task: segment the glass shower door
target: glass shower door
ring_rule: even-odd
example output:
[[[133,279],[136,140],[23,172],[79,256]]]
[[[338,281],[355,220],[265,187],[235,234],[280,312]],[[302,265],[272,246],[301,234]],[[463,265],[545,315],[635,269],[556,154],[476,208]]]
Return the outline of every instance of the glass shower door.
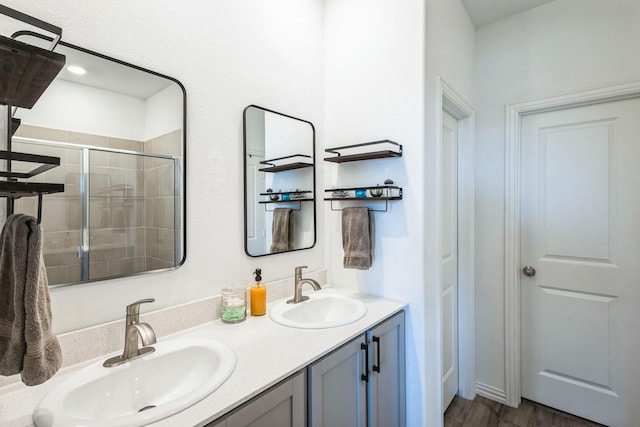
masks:
[[[82,149],[69,146],[60,147],[46,144],[13,142],[13,151],[51,156],[60,158],[60,165],[43,173],[28,179],[26,181],[49,183],[64,183],[65,191],[61,193],[51,194],[43,198],[42,205],[43,255],[47,271],[48,280],[50,285],[82,281],[82,270],[80,249],[82,245],[82,232],[83,226],[81,212],[81,177]],[[14,200],[14,211],[28,214],[37,217],[38,197],[28,197]]]
[[[174,178],[176,168],[174,159],[138,153],[100,151],[91,149],[89,155],[88,240],[89,280],[139,273],[143,271],[174,267],[176,263],[176,239],[175,210],[177,205]]]

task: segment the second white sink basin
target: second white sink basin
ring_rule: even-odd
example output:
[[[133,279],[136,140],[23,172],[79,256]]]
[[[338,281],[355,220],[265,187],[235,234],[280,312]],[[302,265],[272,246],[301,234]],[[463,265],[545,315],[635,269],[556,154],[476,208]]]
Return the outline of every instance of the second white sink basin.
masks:
[[[276,304],[270,311],[270,317],[276,322],[286,326],[307,329],[317,329],[337,327],[352,323],[364,317],[367,311],[366,306],[363,302],[348,295],[331,290],[324,290],[306,293],[308,300],[295,304],[289,304],[284,300]]]
[[[217,389],[232,374],[236,364],[236,355],[228,346],[217,341],[193,338],[183,338],[153,344],[156,351],[138,359],[110,368],[103,367],[101,360],[71,375],[48,393],[34,410],[33,421],[38,427],[61,426],[67,427],[78,426],[107,427],[140,426],[159,420],[183,410],[199,401]]]

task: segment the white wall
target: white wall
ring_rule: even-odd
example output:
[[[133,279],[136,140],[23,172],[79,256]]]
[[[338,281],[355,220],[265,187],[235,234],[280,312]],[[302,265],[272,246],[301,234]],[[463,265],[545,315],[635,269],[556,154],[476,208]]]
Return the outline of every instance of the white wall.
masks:
[[[227,0],[212,2],[191,2],[187,8],[182,3],[168,0],[114,1],[87,1],[79,3],[71,0],[7,0],[3,4],[62,27],[65,41],[177,78],[187,89],[187,259],[185,265],[174,271],[63,288],[51,292],[55,332],[62,332],[123,317],[125,305],[141,297],[156,297],[156,302],[148,309],[164,307],[217,294],[222,287],[233,282],[251,284],[254,268],[261,267],[265,282],[291,276],[296,265],[308,265],[311,271],[325,268],[324,242],[321,238],[313,249],[255,259],[245,256],[243,240],[242,113],[247,104],[255,104],[312,121],[319,130],[323,128],[322,30],[323,4],[315,0]],[[321,233],[323,221],[321,213],[318,222]],[[318,132],[318,139],[322,142],[322,132]]]
[[[426,149],[421,166],[424,174],[425,190],[425,231],[423,236],[425,248],[425,331],[428,355],[426,359],[428,389],[438,398],[426,400],[426,407],[429,421],[423,425],[436,425],[436,417],[442,413],[441,398],[442,369],[441,365],[442,343],[441,327],[442,241],[441,147],[438,137],[441,124],[437,119],[441,114],[438,110],[440,103],[437,87],[437,76],[441,77],[467,103],[474,107],[472,95],[474,44],[474,27],[460,0],[428,0],[426,14],[426,34],[425,101],[425,133]]]
[[[150,97],[145,102],[145,117],[144,121],[145,131],[145,136],[144,141],[148,141],[152,139],[174,131],[183,127],[183,92],[177,84],[172,84]]]
[[[172,84],[146,100],[114,92],[59,79],[55,79],[32,109],[19,108],[16,117],[21,118],[24,123],[35,126],[141,141],[146,141],[179,129],[183,126],[183,93],[177,84]]]
[[[16,114],[26,124],[48,128],[69,130],[69,131],[141,141],[145,141],[145,102],[138,98],[75,83],[56,78],[32,109],[19,108]]]
[[[325,164],[325,187],[342,186],[374,185],[390,178],[404,189],[404,200],[391,203],[390,212],[375,214],[375,255],[373,267],[368,271],[346,270],[342,267],[341,215],[325,206],[326,220],[327,259],[330,281],[337,285],[350,286],[367,292],[411,302],[407,324],[407,421],[409,426],[436,426],[441,423],[440,390],[441,385],[440,366],[439,273],[438,214],[439,157],[435,136],[436,75],[440,74],[469,100],[472,80],[473,27],[459,0],[325,0],[325,100],[326,148],[388,138],[404,145],[404,156],[400,159],[388,159],[338,164]]]
[[[640,56],[637,49],[640,44],[640,3],[636,0],[620,0],[604,2],[597,0],[558,0],[477,30],[476,37],[475,105],[476,109],[476,260],[477,382],[504,392],[504,251],[504,218],[505,104],[546,97],[597,86],[640,78]]]

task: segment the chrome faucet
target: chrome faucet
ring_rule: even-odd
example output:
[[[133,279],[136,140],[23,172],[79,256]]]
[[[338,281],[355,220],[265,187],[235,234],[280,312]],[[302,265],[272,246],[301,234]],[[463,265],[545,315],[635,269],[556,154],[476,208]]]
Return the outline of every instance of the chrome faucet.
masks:
[[[151,303],[155,301],[154,297],[134,302],[126,307],[125,343],[123,352],[120,356],[115,356],[106,360],[103,364],[104,367],[113,367],[154,352],[156,350],[151,345],[156,343],[156,336],[151,326],[146,323],[139,322],[139,313],[140,305],[144,303]],[[138,348],[138,342],[139,337],[144,347]]]
[[[294,295],[293,299],[287,301],[288,304],[295,304],[310,299],[306,296],[302,296],[302,286],[306,283],[310,284],[316,291],[320,290],[321,286],[315,280],[308,278],[302,279],[302,269],[308,266],[299,266],[295,268],[295,276]]]

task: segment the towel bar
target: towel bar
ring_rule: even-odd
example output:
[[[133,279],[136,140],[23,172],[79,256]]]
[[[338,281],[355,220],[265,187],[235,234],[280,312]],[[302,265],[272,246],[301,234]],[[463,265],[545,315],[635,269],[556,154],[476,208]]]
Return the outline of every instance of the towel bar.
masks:
[[[267,209],[267,205],[269,204],[276,203],[288,203],[286,204],[293,203],[297,203],[299,207],[295,208],[290,208],[294,211],[300,211],[301,209],[301,200],[291,200],[293,201],[265,202],[261,202],[259,203],[264,204],[265,211],[268,212],[272,212],[276,209]]]
[[[387,212],[388,210],[388,201],[392,199],[383,199],[385,200],[377,199],[369,199],[366,201],[385,201],[385,210],[379,209],[368,208],[369,211],[374,212]],[[334,208],[333,202],[337,199],[324,199],[331,202],[331,210],[336,212],[341,210],[342,212],[343,208]],[[354,199],[339,199],[342,200],[356,200]],[[363,199],[359,199],[357,200],[361,200]]]

